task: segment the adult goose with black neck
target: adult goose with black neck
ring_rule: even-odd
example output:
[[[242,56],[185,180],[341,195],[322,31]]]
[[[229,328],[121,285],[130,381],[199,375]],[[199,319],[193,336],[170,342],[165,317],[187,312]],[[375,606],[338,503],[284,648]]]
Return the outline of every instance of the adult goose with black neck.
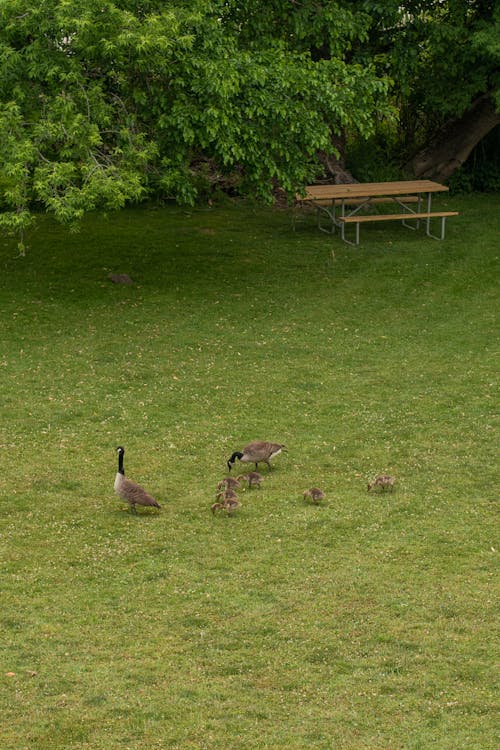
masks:
[[[269,469],[271,470],[270,460],[286,449],[284,445],[265,441],[254,441],[245,446],[242,451],[236,451],[232,454],[227,463],[229,472],[237,459],[244,463],[254,463],[257,472],[259,462],[266,463]]]
[[[129,503],[132,512],[137,514],[136,505],[153,507],[157,508],[161,508],[157,501],[138,484],[125,477],[123,461],[125,451],[122,446],[118,446],[116,450],[118,454],[118,470],[115,478],[114,489],[117,495],[124,500]]]

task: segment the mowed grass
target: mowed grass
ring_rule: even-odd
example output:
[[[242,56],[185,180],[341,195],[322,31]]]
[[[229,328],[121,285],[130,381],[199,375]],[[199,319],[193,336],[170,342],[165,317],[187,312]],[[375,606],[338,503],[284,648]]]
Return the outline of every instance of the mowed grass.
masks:
[[[496,309],[499,216],[497,196],[450,197],[438,205],[462,212],[448,223],[446,241],[438,242],[394,224],[363,226],[357,249],[316,231],[314,217],[238,204],[190,211],[149,206],[106,217],[90,216],[77,236],[41,217],[26,257],[17,259],[14,240],[0,239],[1,348],[0,501],[1,560],[0,745],[4,750],[193,748],[201,750],[330,748],[384,750],[487,750],[498,747],[495,727],[496,569],[497,552]],[[274,460],[261,489],[240,492],[241,508],[232,517],[209,512],[229,455],[254,438],[286,443],[289,451]],[[142,510],[134,517],[113,493],[117,444],[126,446],[125,471],[158,498],[163,510]],[[398,477],[394,493],[367,493],[367,482],[382,471]],[[303,500],[302,491],[317,484],[327,495],[318,507]],[[129,273],[134,286],[113,285],[107,273]]]

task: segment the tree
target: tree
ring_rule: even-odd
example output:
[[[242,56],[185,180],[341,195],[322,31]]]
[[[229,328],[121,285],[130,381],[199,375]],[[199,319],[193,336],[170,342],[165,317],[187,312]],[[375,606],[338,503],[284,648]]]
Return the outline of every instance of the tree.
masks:
[[[394,81],[393,91],[400,114],[400,136],[402,159],[406,169],[413,177],[427,177],[445,181],[466,159],[473,149],[500,121],[500,5],[493,0],[388,0],[384,3],[367,0],[361,3],[372,18],[368,42],[360,53],[369,55],[371,59],[377,58]]]
[[[241,0],[232,7],[231,13],[247,46],[259,44],[261,39],[277,33],[285,45],[299,51],[308,51],[314,60],[342,59],[347,65],[374,66],[393,81],[391,94],[400,118],[398,146],[402,166],[415,177],[433,177],[444,181],[462,163],[481,139],[500,122],[500,6],[493,0],[350,0],[334,2],[327,0]],[[326,169],[337,179],[345,167],[343,158],[332,159],[328,153],[324,161]],[[346,137],[353,138],[347,127],[334,133],[334,141],[341,156],[345,150]]]
[[[57,219],[74,226],[89,209],[114,209],[156,193],[190,204],[195,200],[204,165],[223,176],[238,174],[238,190],[269,199],[276,184],[291,195],[318,174],[318,152],[335,153],[331,137],[346,128],[367,135],[372,132],[377,117],[389,113],[387,76],[379,75],[373,66],[346,61],[340,52],[346,32],[338,25],[331,29],[332,46],[339,54],[320,55],[307,39],[299,42],[275,25],[265,33],[251,33],[249,24],[238,22],[244,3],[216,0],[169,1],[151,0],[47,0],[38,4],[24,0],[4,0],[0,7],[0,144],[0,225],[22,232],[30,225],[34,205],[53,212]],[[361,40],[366,29],[354,16],[347,36]]]

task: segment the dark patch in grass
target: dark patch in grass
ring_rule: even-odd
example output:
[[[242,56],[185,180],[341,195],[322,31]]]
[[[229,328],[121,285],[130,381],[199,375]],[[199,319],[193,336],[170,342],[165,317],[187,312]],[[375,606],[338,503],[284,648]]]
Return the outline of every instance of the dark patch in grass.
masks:
[[[96,707],[104,705],[108,702],[108,698],[105,694],[102,694],[89,697],[84,700],[84,705],[91,707]]]

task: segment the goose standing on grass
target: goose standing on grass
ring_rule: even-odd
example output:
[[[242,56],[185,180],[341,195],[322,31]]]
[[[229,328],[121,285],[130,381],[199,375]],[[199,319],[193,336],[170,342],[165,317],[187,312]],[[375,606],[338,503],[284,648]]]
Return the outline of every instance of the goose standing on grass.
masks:
[[[258,463],[262,462],[267,464],[270,471],[272,468],[269,462],[271,458],[273,458],[286,449],[284,445],[265,441],[253,441],[246,446],[242,451],[236,451],[232,454],[227,463],[229,472],[237,459],[245,463],[254,463],[256,471],[258,470]]]
[[[118,456],[118,469],[114,484],[114,489],[117,495],[124,500],[129,503],[132,512],[137,514],[136,505],[145,506],[152,506],[160,509],[161,507],[155,499],[149,494],[138,484],[126,478],[123,465],[123,459],[125,451],[123,447],[119,445],[116,449]]]

